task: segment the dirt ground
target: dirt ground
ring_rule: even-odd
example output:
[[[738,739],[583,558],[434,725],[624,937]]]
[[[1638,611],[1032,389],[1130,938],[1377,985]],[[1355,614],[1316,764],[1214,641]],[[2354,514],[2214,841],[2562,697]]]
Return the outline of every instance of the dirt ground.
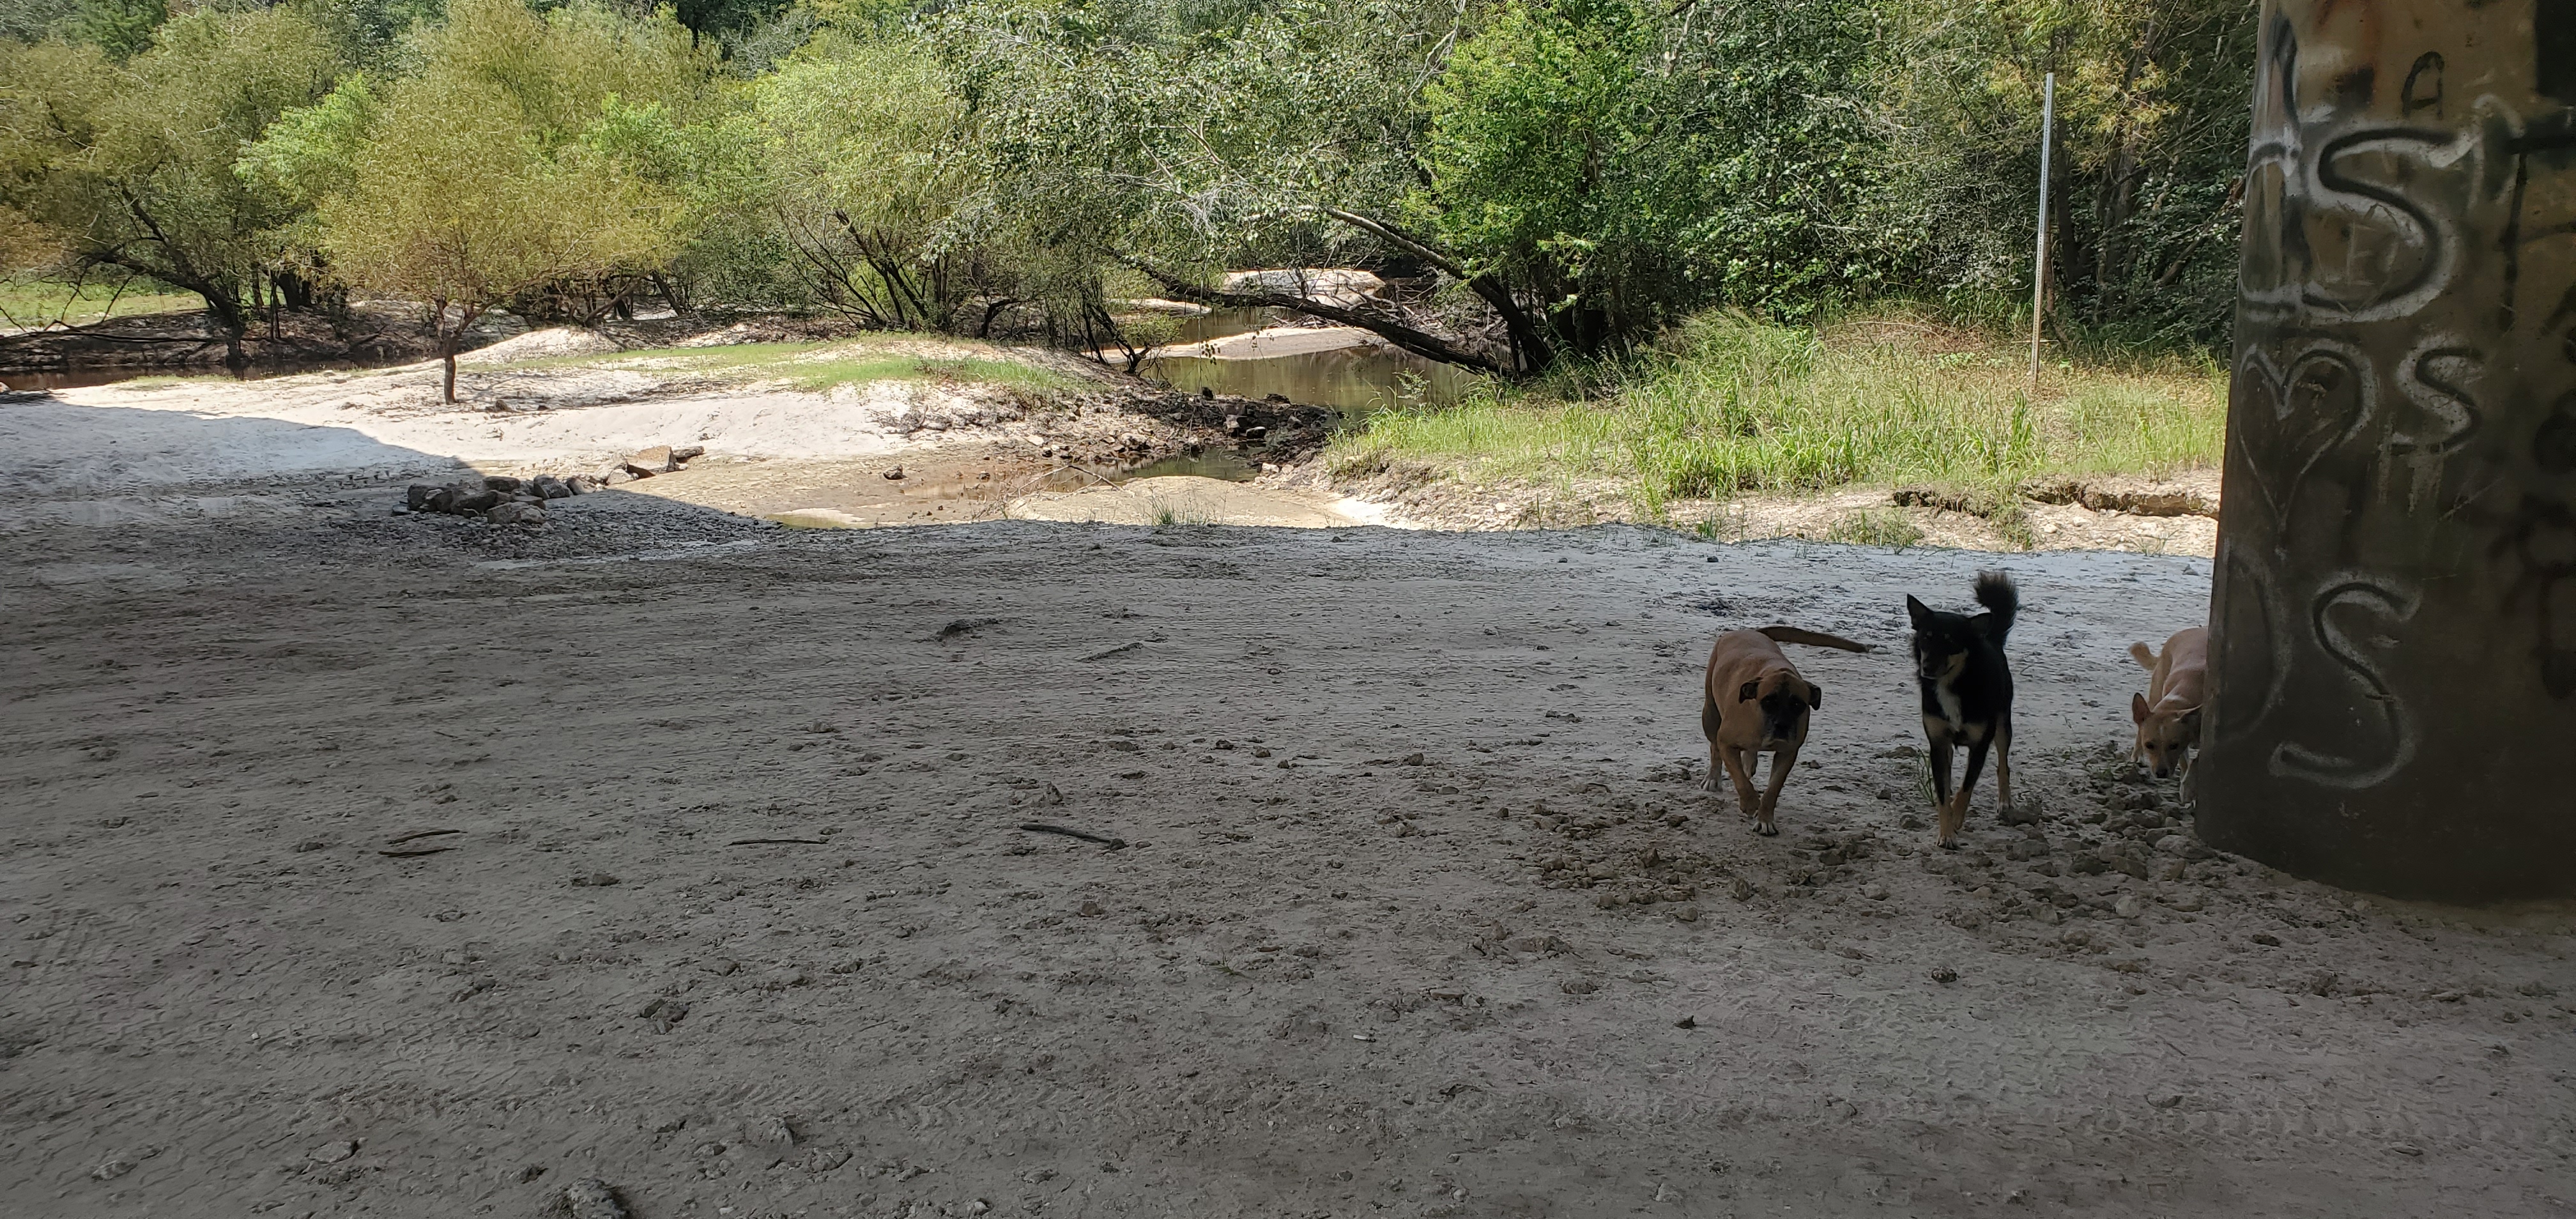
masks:
[[[2362,900],[2205,850],[2168,790],[2124,779],[2131,643],[2203,617],[2205,520],[2043,504],[2028,513],[2041,544],[2178,551],[1998,553],[1717,540],[1824,526],[1887,495],[1736,507],[1746,529],[1542,528],[1556,512],[1391,470],[1333,485],[1310,459],[1242,484],[1187,478],[1190,461],[1265,461],[1218,425],[1265,404],[1095,402],[1038,414],[937,386],[837,396],[474,364],[462,407],[435,404],[428,370],[0,396],[0,825],[0,1215],[537,1216],[595,1179],[634,1217],[1550,1215],[2544,1215],[2576,1210],[2570,910],[2457,911]],[[1962,852],[1931,850],[1901,597],[1963,608],[1973,571],[1993,564],[2022,581],[2018,784],[2035,819],[2000,825],[1987,786]],[[1772,840],[1699,788],[1698,668],[1716,631],[1785,620],[1882,645],[1796,658],[1830,694]],[[392,512],[409,478],[594,469],[639,446],[697,441],[712,451],[688,469],[552,503],[539,530]],[[1106,491],[1068,467],[1151,459],[1179,473]],[[1250,421],[1312,455],[1318,418],[1285,406]],[[832,524],[978,520],[945,528],[788,529],[801,508]]]
[[[564,501],[542,534],[386,515],[398,486],[274,488],[241,512],[0,532],[0,788],[9,794],[0,879],[0,1211],[12,1215],[535,1216],[591,1178],[640,1216],[1977,1215],[2534,1216],[2571,1209],[2570,919],[2566,911],[2460,912],[2363,901],[2202,850],[2161,793],[2116,779],[2136,672],[2122,649],[2201,615],[2205,560],[2089,552],[2009,556],[1702,540],[1630,527],[1488,533],[991,523],[943,529],[789,530],[618,489]],[[1982,564],[2012,570],[2031,606],[2011,645],[2022,688],[2020,782],[2041,820],[2005,828],[1983,794],[1964,851],[1930,849],[1903,650],[1903,593],[1957,607]],[[1698,790],[1697,666],[1714,631],[1779,620],[1849,634],[1888,650],[1796,657],[1830,694],[1772,840]],[[1124,840],[1124,849],[1015,828],[1030,822]]]

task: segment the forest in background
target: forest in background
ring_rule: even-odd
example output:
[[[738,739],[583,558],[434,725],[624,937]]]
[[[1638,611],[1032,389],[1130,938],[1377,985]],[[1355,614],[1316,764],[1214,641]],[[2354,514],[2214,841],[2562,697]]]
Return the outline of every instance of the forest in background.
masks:
[[[1620,355],[1715,309],[1787,324],[1897,299],[1973,324],[2027,323],[2043,73],[2059,78],[2050,328],[2060,342],[2135,353],[2209,350],[2227,336],[2256,14],[2249,0],[692,0],[677,5],[506,0],[19,0],[0,20],[0,270],[56,278],[137,277],[192,293],[235,335],[272,308],[329,309],[352,294],[423,301],[452,333],[494,308],[542,320],[593,321],[650,300],[686,312],[797,310],[837,313],[863,326],[1016,337],[1133,353],[1161,337],[1131,297],[1279,306],[1372,329],[1424,355],[1513,376]],[[1228,268],[1371,267],[1394,284],[1384,301],[1222,283]]]

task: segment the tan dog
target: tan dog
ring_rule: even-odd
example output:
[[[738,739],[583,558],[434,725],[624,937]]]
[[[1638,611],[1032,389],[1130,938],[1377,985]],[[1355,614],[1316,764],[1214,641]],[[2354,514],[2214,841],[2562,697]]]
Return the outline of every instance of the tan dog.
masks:
[[[1701,720],[1710,750],[1710,773],[1704,787],[1715,793],[1721,769],[1733,780],[1741,808],[1761,835],[1776,835],[1775,804],[1806,737],[1810,711],[1821,708],[1821,689],[1803,678],[1778,647],[1779,641],[1865,652],[1873,648],[1846,639],[1784,626],[1757,629],[1732,631],[1717,637],[1707,666]],[[1766,792],[1757,799],[1751,778],[1757,754],[1768,751],[1774,756]]]
[[[2133,694],[2132,711],[2137,733],[2132,755],[2133,764],[2144,761],[2157,779],[2179,774],[2187,779],[2191,751],[2199,743],[2207,666],[2207,630],[2203,627],[2192,627],[2171,635],[2160,656],[2142,643],[2131,644],[2131,656],[2152,674],[2146,694]]]

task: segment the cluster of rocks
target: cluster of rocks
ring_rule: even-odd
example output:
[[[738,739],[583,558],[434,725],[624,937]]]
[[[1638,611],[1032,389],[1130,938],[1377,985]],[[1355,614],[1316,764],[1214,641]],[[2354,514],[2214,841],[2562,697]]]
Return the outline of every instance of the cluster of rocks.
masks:
[[[594,480],[583,476],[562,477],[543,475],[530,478],[470,476],[447,484],[412,484],[407,490],[404,506],[396,514],[435,513],[478,518],[496,525],[542,526],[546,521],[545,502],[595,490]]]

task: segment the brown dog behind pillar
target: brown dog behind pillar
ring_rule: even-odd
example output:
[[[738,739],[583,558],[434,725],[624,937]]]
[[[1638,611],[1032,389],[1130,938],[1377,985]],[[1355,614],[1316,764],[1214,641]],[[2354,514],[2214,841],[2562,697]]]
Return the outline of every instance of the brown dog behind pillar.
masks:
[[[1810,712],[1821,708],[1821,688],[1805,680],[1776,644],[1783,641],[1865,653],[1873,648],[1843,638],[1784,626],[1723,633],[1715,642],[1706,672],[1701,720],[1711,753],[1707,790],[1717,791],[1720,770],[1732,778],[1742,810],[1761,835],[1776,835],[1775,804],[1806,737]],[[1758,753],[1774,755],[1766,791],[1757,799],[1751,777]]]
[[[2188,777],[2191,750],[2198,745],[2207,670],[2207,628],[2193,626],[2169,637],[2160,655],[2141,643],[2131,644],[2131,656],[2151,673],[2147,692],[2133,695],[2132,712],[2137,734],[2131,762],[2147,764],[2157,779],[2179,774]]]

